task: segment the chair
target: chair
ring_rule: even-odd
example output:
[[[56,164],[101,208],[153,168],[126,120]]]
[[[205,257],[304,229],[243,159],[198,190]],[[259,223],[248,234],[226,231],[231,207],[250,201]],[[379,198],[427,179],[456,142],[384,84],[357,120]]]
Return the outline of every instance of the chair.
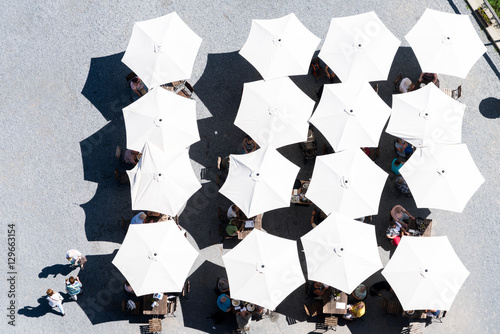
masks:
[[[316,154],[316,149],[317,147],[314,132],[311,127],[308,131],[307,141],[300,143],[301,148],[303,153],[304,162],[308,160],[308,159],[312,159],[316,157],[317,153]]]
[[[311,303],[306,305],[305,303],[304,305],[305,311],[308,317],[315,317],[323,314],[323,305],[322,301],[315,301]]]
[[[430,319],[430,323],[439,322],[437,323],[442,323],[442,319],[446,316],[447,311],[441,311],[437,317],[431,316],[429,317],[428,315],[428,319]]]
[[[331,316],[329,317],[325,317],[324,326],[326,330],[327,331],[331,329],[335,331],[337,331],[336,330],[338,323],[338,318],[335,316]]]
[[[174,312],[175,313],[177,305],[177,297],[168,300],[167,305],[167,311],[166,316],[176,317],[175,316]]]
[[[382,302],[382,307],[385,313],[385,314],[402,315],[403,311],[402,307],[399,301],[397,300],[387,300],[384,296]]]
[[[400,73],[395,79],[393,82],[394,86],[394,93],[399,93],[400,91],[399,92],[399,87],[403,78],[403,75]]]
[[[149,319],[149,325],[148,329],[149,333],[160,333],[162,330],[162,326],[161,319],[157,318],[152,318],[154,319]]]
[[[461,85],[456,88],[458,89],[453,90],[448,88],[444,88],[443,90],[445,94],[446,94],[452,98],[457,100],[457,99],[461,97],[462,91]]]
[[[186,297],[190,292],[190,281],[188,280],[187,279],[184,285],[183,289],[181,293],[181,297]]]
[[[142,313],[141,304],[141,303],[137,301],[135,302],[136,308],[132,310],[130,310],[127,308],[127,304],[128,300],[126,299],[122,299],[121,304],[121,308],[122,312],[123,312],[130,315],[139,315]]]

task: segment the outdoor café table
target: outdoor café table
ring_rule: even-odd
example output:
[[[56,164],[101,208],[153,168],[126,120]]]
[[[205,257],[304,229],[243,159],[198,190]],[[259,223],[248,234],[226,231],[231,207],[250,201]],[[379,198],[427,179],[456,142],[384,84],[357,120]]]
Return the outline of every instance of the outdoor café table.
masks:
[[[332,297],[332,295],[330,288],[329,290],[325,291],[325,295],[323,299],[324,303],[326,300],[326,304],[324,304],[323,309],[323,313],[326,314],[346,314],[347,312],[347,305],[348,297],[346,293],[342,292],[340,293],[340,297],[337,301],[336,299]]]
[[[151,306],[154,300],[153,299],[153,294],[148,294],[150,295],[144,295],[143,298],[143,314],[146,315],[164,315],[168,313],[168,304],[169,302],[167,298],[167,295],[164,294],[163,298],[159,301],[157,301],[158,305],[153,308]]]
[[[262,214],[258,214],[254,220],[254,229],[259,229],[260,230],[262,230]],[[251,230],[244,230],[239,233],[238,234],[238,239],[243,240],[253,229],[249,229]]]
[[[312,204],[312,202],[305,197],[310,181],[301,181],[302,186],[298,189],[293,189],[291,197],[290,203],[300,205],[304,205],[308,206]]]

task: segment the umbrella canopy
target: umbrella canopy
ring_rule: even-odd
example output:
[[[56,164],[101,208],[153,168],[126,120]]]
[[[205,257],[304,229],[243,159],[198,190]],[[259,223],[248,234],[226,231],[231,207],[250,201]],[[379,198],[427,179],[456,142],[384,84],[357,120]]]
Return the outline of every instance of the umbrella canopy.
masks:
[[[372,274],[382,268],[382,264],[379,255],[374,225],[370,225],[353,220],[337,213],[333,213],[320,224],[301,238],[302,244],[304,248],[307,266],[308,279],[324,283],[349,294],[361,283]]]
[[[146,21],[135,22],[128,47],[122,59],[122,61],[139,76],[149,88],[182,79],[187,79],[191,77],[193,65],[202,41],[202,39],[191,30],[174,11],[173,12],[164,16]]]
[[[142,156],[138,164],[131,170],[127,171],[130,181],[131,188],[132,210],[148,210],[170,215],[175,217],[186,202],[201,186],[192,168],[187,149],[183,149],[174,151],[165,151],[153,144],[147,142],[142,153]]]
[[[274,310],[288,295],[305,282],[300,264],[295,241],[277,237],[255,229],[234,248],[222,256],[226,269],[231,290],[231,298],[250,302]]]
[[[448,96],[432,83],[431,83],[422,88],[408,93],[395,95],[393,97],[393,111],[387,127],[386,132],[403,139],[418,147],[436,143],[453,144],[457,144],[461,142],[462,122],[466,105]]]
[[[434,146],[422,148],[415,152],[399,171],[407,182],[418,208],[431,208],[447,210],[457,212],[462,212],[466,204],[475,192],[485,180],[476,166],[465,143],[461,144],[449,145],[440,144]]]
[[[374,90],[369,83],[357,81],[355,82],[324,85],[323,91],[320,102],[318,106],[310,120],[321,132],[332,146],[336,152],[351,148],[366,147],[378,147],[379,139],[382,131],[391,113],[391,109],[379,96]]]
[[[430,9],[426,9],[423,15],[415,25],[405,37],[414,51],[423,72],[448,74],[462,78],[465,78],[472,67],[481,55],[487,52],[484,44],[480,39],[470,20],[469,16],[442,12]]]
[[[346,17],[332,18],[330,25],[324,44],[318,56],[332,69],[342,82],[348,82],[354,80],[374,81],[387,80],[390,68],[394,57],[401,43],[386,27],[374,12],[370,12],[362,14]]]
[[[446,236],[434,237],[414,237],[404,236],[392,257],[382,273],[396,294],[404,310],[423,310],[427,309],[448,310],[469,273],[456,254]]]
[[[321,40],[313,34],[298,20],[294,13],[277,19],[261,20],[252,20],[251,30],[247,40],[239,53],[256,68],[265,80],[294,75],[302,75],[308,73],[310,62],[313,55]]]
[[[267,81],[262,80],[244,84],[243,93],[235,124],[253,138],[261,147],[270,144],[277,148],[290,144],[299,142],[303,142],[307,140],[308,122],[313,110],[315,102],[294,84],[290,78],[286,77]]]
[[[148,224],[130,225],[126,236],[117,254],[112,262],[120,271],[129,282],[137,296],[160,292],[181,292],[190,270],[198,255],[198,251],[191,245],[174,221],[170,220],[164,222]]]
[[[163,149],[172,149],[185,148],[194,143],[200,140],[197,124],[196,115],[196,102],[172,93],[162,88],[156,88],[135,102],[123,109],[123,113],[125,122],[127,139],[127,148],[138,151],[142,150],[146,141],[153,143]]]
[[[382,191],[386,181],[388,174],[379,167],[360,149],[352,149],[341,152],[317,157],[311,181],[306,194],[307,197],[327,214],[335,211],[351,218],[356,218],[378,213],[379,204]]]
[[[251,217],[264,212],[278,208],[290,206],[290,198],[296,177],[300,168],[292,163],[284,157],[274,148],[270,146],[266,146],[248,154],[240,155],[230,155],[230,165],[227,179],[220,190],[221,193],[232,201],[244,212],[247,217]]]

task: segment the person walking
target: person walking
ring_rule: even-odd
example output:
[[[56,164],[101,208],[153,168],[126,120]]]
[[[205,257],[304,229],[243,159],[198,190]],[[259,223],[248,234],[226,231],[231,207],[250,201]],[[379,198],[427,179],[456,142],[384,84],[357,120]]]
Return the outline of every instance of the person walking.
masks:
[[[57,306],[60,311],[62,316],[65,316],[65,312],[62,304],[63,298],[59,293],[55,292],[51,289],[48,289],[46,292],[49,305],[53,308]]]
[[[75,277],[71,276],[70,278],[66,280],[66,290],[72,300],[77,301],[77,295],[81,293],[82,284],[81,283],[78,276]]]
[[[69,250],[66,254],[66,259],[71,263],[69,264],[73,267],[80,266],[80,267],[83,271],[84,265],[86,261],[86,257],[82,255],[82,253],[77,250]]]

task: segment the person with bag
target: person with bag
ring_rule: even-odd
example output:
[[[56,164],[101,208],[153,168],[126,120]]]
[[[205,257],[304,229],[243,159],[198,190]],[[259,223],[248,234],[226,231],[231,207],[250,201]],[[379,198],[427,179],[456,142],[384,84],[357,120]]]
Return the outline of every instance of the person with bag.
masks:
[[[62,316],[65,316],[65,312],[62,304],[63,298],[59,293],[55,292],[51,289],[48,289],[46,292],[47,296],[47,300],[49,304],[52,308],[57,307],[60,311]]]
[[[77,250],[69,250],[66,254],[66,259],[71,263],[69,264],[73,267],[80,266],[80,267],[83,271],[84,265],[84,263],[87,261],[85,256],[84,256]]]

